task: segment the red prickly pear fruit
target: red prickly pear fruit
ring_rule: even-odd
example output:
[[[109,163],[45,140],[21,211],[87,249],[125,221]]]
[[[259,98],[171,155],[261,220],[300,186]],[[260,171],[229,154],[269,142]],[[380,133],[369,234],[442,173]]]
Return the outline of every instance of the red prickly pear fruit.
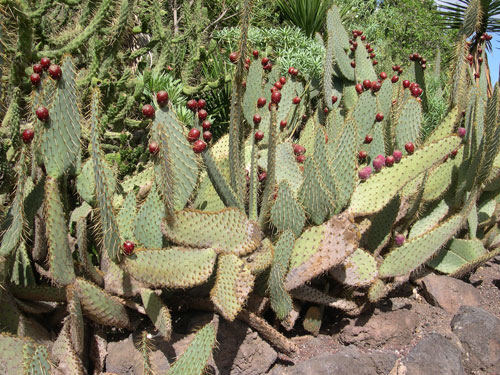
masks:
[[[279,80],[282,85],[285,85],[287,81],[286,78],[287,77],[281,76]]]
[[[370,135],[366,135],[364,141],[365,144],[369,144],[373,141],[373,137]]]
[[[361,38],[362,41],[365,41],[366,39],[366,35],[362,35]]]
[[[305,147],[301,146],[303,145],[295,144],[293,147],[294,154],[297,155],[301,155],[305,153],[306,151]]]
[[[257,59],[259,56],[259,51],[257,50],[253,50],[252,55],[253,53],[253,57]]]
[[[245,60],[245,64],[248,65],[252,62],[251,61],[250,58],[246,58]]]
[[[51,63],[50,59],[48,57],[44,57],[40,59],[40,64],[44,70],[47,70],[49,67]]]
[[[298,155],[297,157],[296,155],[296,160],[298,163],[302,163],[304,162],[306,158],[305,155]]]
[[[200,135],[200,130],[199,130],[196,128],[192,128],[189,132],[187,138],[190,143],[194,142],[199,139]]]
[[[395,161],[395,157],[393,155],[389,155],[385,158],[385,162],[386,166],[391,167],[394,165]]]
[[[271,85],[270,92],[273,93],[277,91],[279,91],[278,88],[273,85],[272,87]]]
[[[398,70],[398,69],[397,65],[393,65],[395,66],[392,66],[392,70],[395,72],[399,71]]]
[[[395,237],[395,242],[397,246],[402,246],[404,244],[405,240],[406,239],[404,235],[400,234],[397,234]]]
[[[34,64],[33,67],[33,72],[38,74],[42,74],[43,70],[43,68],[41,64]]]
[[[261,182],[265,180],[267,176],[267,173],[265,172],[261,172],[258,177],[258,181]]]
[[[337,102],[338,98],[337,96],[332,96],[332,104],[335,104]]]
[[[385,80],[387,78],[387,74],[385,72],[381,72],[380,75],[379,75],[382,80]]]
[[[363,31],[359,30],[357,32],[358,36],[359,36],[363,35]]]
[[[426,64],[422,64],[421,67],[424,71],[426,68]]]
[[[204,109],[207,103],[206,102],[204,99],[199,99],[197,103],[198,110],[199,109]]]
[[[278,104],[280,102],[282,94],[278,91],[271,93],[271,99],[272,103]]]
[[[156,97],[157,102],[160,107],[161,107],[165,106],[168,102],[169,97],[167,92],[162,90],[162,91],[157,92]]]
[[[246,81],[243,81],[242,83],[242,87],[245,88],[246,88]]]
[[[295,104],[296,105],[300,103],[301,99],[300,97],[294,97],[292,101],[294,105]]]
[[[370,176],[372,172],[372,168],[369,166],[367,166],[358,171],[358,176],[362,181],[367,180]]]
[[[457,153],[458,153],[458,149],[454,149],[456,150],[453,150],[450,154],[453,158],[456,157]]]
[[[62,71],[60,66],[55,64],[53,64],[49,66],[48,71],[49,75],[54,79],[56,80],[60,79],[62,75]]]
[[[457,133],[459,137],[464,138],[466,134],[466,129],[464,127],[460,127],[459,129],[458,127]]]
[[[378,92],[381,88],[381,83],[377,81],[373,81],[375,82],[372,82],[372,86],[371,88],[373,92]]]
[[[247,70],[248,72],[249,68],[249,64],[245,64],[244,66],[245,70]]]
[[[392,155],[394,158],[395,162],[399,163],[401,160],[403,155],[401,151],[399,150],[394,150],[393,155]]]
[[[473,56],[474,55],[470,54],[465,58],[469,61],[472,61],[473,60]]]
[[[210,130],[211,126],[211,122],[207,120],[205,120],[204,122],[203,120],[201,127],[202,125],[203,130],[206,130],[204,131]]]
[[[367,79],[368,80],[364,80],[363,83],[363,85],[364,89],[368,90],[371,89],[372,85],[372,82],[371,81]]]
[[[208,112],[204,109],[200,109],[198,112],[198,116],[199,120],[203,121],[207,118],[208,114]]]
[[[362,160],[366,159],[368,155],[366,151],[362,150],[360,152],[359,150],[358,157],[361,161]]]
[[[415,97],[418,97],[419,95],[419,88],[417,87],[413,87],[415,88],[411,89],[411,95]]]
[[[212,139],[212,133],[209,131],[204,131],[203,134],[203,138],[206,142],[210,142]]]
[[[155,110],[151,104],[144,104],[142,107],[142,115],[145,117],[149,118],[153,118],[155,114]]]
[[[323,111],[326,116],[329,112],[328,106],[327,108],[326,106],[323,110]]]
[[[377,113],[376,116],[376,121],[379,122],[383,121],[384,119],[384,115],[381,113]]]
[[[378,64],[378,61],[377,60],[373,60],[372,64],[374,65],[374,66]]]
[[[474,77],[475,79],[479,79],[480,77],[480,73],[476,73],[478,72],[474,73]]]
[[[261,64],[262,66],[266,66],[269,62],[271,60],[267,57],[265,57],[261,59]]]
[[[356,65],[355,61],[351,61],[351,62],[350,64],[353,69],[354,67],[355,69]]]
[[[356,47],[352,46],[351,45],[350,49],[353,53],[356,49]]]
[[[371,54],[373,54],[374,49],[371,47],[369,48],[368,48],[367,52]]]
[[[150,154],[154,155],[155,154],[158,152],[159,148],[159,146],[157,142],[155,141],[150,142],[150,143],[148,147]]]
[[[415,82],[412,82],[410,85],[410,90],[414,90],[412,89],[417,88],[419,87],[419,84]]]
[[[262,120],[260,115],[259,114],[255,114],[253,117],[253,120],[254,124],[258,125],[261,121]]]
[[[415,150],[415,147],[413,143],[411,142],[409,142],[405,144],[405,149],[408,154],[413,154]]]
[[[363,86],[363,85],[358,83],[358,84],[355,85],[355,89],[358,94],[360,94],[364,91]]]
[[[204,151],[206,149],[207,145],[203,140],[196,140],[193,144],[193,151],[196,153],[200,153]]]
[[[281,90],[283,86],[281,83],[281,81],[280,83],[279,81],[274,84],[274,85],[277,89]]]
[[[478,48],[478,53],[481,54],[482,54],[483,50],[482,48]]]
[[[25,129],[22,133],[22,139],[25,144],[29,144],[32,140],[34,137],[34,130],[32,129]]]
[[[358,43],[354,41],[352,44],[352,46],[356,49],[358,45]]]
[[[403,87],[405,88],[409,88],[410,86],[410,81],[408,80],[404,80],[403,83]]]
[[[198,104],[196,100],[192,99],[188,101],[186,105],[188,106],[186,107],[192,111],[196,111],[198,107]]]
[[[35,113],[36,113],[37,118],[41,121],[45,122],[48,121],[49,117],[49,112],[47,108],[45,107],[38,107]]]
[[[283,129],[287,126],[287,121],[285,120],[281,120],[280,123],[280,128]]]
[[[308,116],[304,114],[304,116],[303,114],[301,119],[303,123],[304,122],[307,121],[308,117]]]
[[[134,250],[135,246],[136,245],[132,242],[127,240],[127,241],[124,242],[122,246],[123,252],[124,254],[128,256],[132,254]]]
[[[394,83],[398,82],[399,78],[399,77],[395,75],[395,77],[394,75],[391,79],[391,82]]]
[[[35,86],[38,86],[41,82],[41,78],[39,74],[38,73],[34,73],[30,75],[30,79],[31,83]]]
[[[375,170],[376,171],[378,172],[379,171],[385,166],[385,158],[383,159],[378,157],[374,159],[372,163]]]
[[[409,57],[410,61],[414,61],[415,60],[415,56],[413,53],[409,55]]]
[[[293,75],[292,73],[293,76],[297,76],[299,72],[297,68],[294,68],[293,71]]]
[[[257,142],[261,141],[264,137],[264,133],[262,131],[258,130],[259,131],[255,132],[254,137],[256,142]]]
[[[293,75],[294,69],[294,67],[289,67],[288,72],[290,75]]]
[[[231,62],[231,63],[235,64],[238,60],[238,53],[236,52],[232,52],[231,54],[230,52],[229,58]]]
[[[480,57],[478,59],[479,64],[482,64],[483,63],[483,59],[484,58]]]

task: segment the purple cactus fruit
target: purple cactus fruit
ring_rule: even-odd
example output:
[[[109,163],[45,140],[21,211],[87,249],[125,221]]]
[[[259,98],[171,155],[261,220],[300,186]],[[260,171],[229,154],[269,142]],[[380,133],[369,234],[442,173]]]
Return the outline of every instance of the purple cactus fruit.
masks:
[[[396,150],[393,152],[393,156],[396,163],[399,163],[401,160],[403,155],[401,151],[400,150]]]
[[[397,234],[395,237],[395,242],[397,245],[398,246],[402,246],[404,244],[405,240],[405,236],[401,234]]]
[[[375,170],[376,171],[378,172],[379,171],[385,166],[385,158],[381,157],[383,158],[376,157],[373,161],[372,163]]]
[[[459,137],[464,138],[466,134],[466,129],[464,127],[460,127],[460,129],[459,127],[457,133]]]
[[[362,180],[367,180],[370,176],[372,172],[372,168],[369,166],[367,166],[358,171],[358,177]]]
[[[388,155],[385,159],[386,166],[391,167],[394,165],[395,159],[393,155]]]

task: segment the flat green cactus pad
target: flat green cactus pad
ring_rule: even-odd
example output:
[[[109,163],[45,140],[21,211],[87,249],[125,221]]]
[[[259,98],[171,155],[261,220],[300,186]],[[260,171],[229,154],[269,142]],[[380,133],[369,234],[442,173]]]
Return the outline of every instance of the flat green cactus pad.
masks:
[[[367,286],[374,282],[378,274],[376,259],[369,253],[362,249],[358,249],[346,258],[343,264],[333,269],[330,273],[336,280],[346,285],[357,287]]]
[[[454,238],[449,247],[444,249],[434,258],[428,262],[429,266],[445,274],[454,274],[465,268],[466,266],[470,266],[485,255],[487,252],[480,240],[470,240]]]
[[[250,253],[259,246],[262,236],[261,232],[256,223],[248,220],[245,214],[236,208],[227,208],[217,212],[206,212],[197,210],[187,209],[176,213],[174,222],[170,225],[166,223],[164,227],[167,236],[170,240],[179,245],[200,248],[206,248],[210,247],[226,253],[232,253],[243,255]]]
[[[140,249],[136,250],[134,254],[125,258],[121,264],[124,270],[134,278],[151,287],[187,288],[202,284],[209,278],[213,271],[217,254],[215,250],[211,248],[205,249],[196,249],[173,247],[174,248],[152,250]]]
[[[368,215],[377,212],[387,205],[390,201],[406,184],[414,179],[418,175],[442,160],[444,156],[457,148],[461,141],[460,137],[454,136],[450,136],[430,144],[417,151],[412,155],[404,158],[397,164],[390,168],[385,168],[371,177],[365,182],[359,184],[352,195],[351,202],[349,209],[352,214],[356,216]]]
[[[290,270],[287,276],[285,284],[285,290],[292,290],[333,267],[338,266],[348,256],[358,248],[359,234],[356,227],[346,214],[342,214],[334,217],[322,225],[309,228],[296,240],[290,262]]]
[[[243,261],[234,254],[224,254],[219,257],[216,282],[210,294],[211,299],[218,311],[229,321],[233,321],[241,310],[247,298],[253,287],[254,281],[254,277]]]

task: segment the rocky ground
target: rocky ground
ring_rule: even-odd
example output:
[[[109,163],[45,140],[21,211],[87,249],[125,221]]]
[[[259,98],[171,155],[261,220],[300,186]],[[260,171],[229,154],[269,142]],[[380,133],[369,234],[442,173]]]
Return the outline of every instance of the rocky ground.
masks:
[[[299,350],[293,357],[279,354],[255,332],[239,321],[232,323],[219,319],[218,344],[208,368],[210,374],[229,375],[393,375],[500,375],[500,256],[480,268],[466,281],[430,274],[422,277],[375,306],[368,312],[354,319],[330,308],[325,311],[325,319],[319,335],[314,337],[301,330],[301,321],[297,322],[293,330],[285,334],[299,346]],[[185,350],[193,336],[192,330],[213,319],[213,314],[197,312],[191,312],[175,322],[173,340],[168,344],[157,342],[151,361],[156,374],[168,369],[172,361]],[[114,342],[110,342],[101,349],[103,365],[109,373],[133,375],[143,374],[139,353],[134,346],[133,335]]]

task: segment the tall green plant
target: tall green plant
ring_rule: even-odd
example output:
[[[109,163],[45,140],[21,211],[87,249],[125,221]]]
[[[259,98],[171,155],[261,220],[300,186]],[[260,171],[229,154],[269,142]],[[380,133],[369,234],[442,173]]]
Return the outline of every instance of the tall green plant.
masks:
[[[311,37],[322,30],[326,17],[326,12],[331,4],[331,0],[277,0],[277,4],[283,17],[284,18],[303,30],[307,36]]]

